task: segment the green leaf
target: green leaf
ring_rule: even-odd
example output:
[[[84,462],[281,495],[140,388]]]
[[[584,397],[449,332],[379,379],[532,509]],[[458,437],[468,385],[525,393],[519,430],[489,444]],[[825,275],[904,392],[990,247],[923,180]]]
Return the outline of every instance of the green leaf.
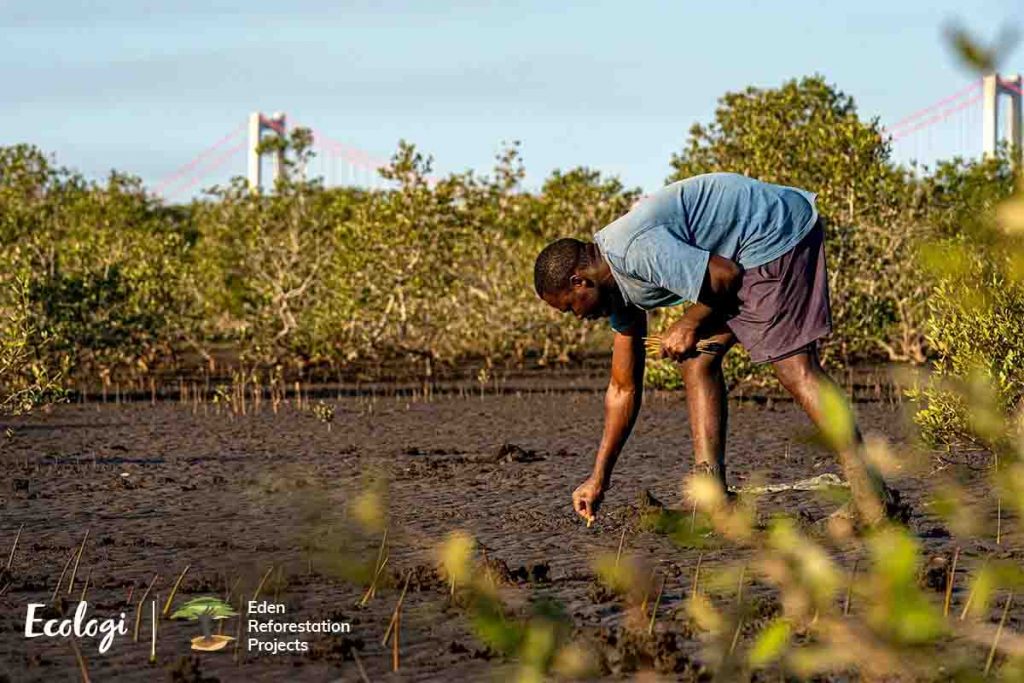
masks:
[[[781,657],[788,646],[791,635],[791,625],[785,618],[777,618],[768,624],[758,635],[750,650],[748,658],[750,665],[755,668],[761,668],[775,661]]]

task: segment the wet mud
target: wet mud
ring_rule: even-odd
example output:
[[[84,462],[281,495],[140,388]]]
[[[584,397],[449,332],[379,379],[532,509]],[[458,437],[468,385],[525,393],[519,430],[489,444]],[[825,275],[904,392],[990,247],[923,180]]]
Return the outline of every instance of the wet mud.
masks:
[[[392,648],[380,644],[403,586],[400,678],[408,680],[494,680],[514,673],[515,664],[477,639],[469,617],[437,569],[436,547],[452,529],[474,535],[483,564],[513,611],[543,598],[560,603],[575,636],[596,654],[603,677],[622,678],[646,671],[677,680],[709,680],[710,656],[682,610],[699,560],[705,573],[744,554],[723,544],[682,548],[662,527],[662,510],[682,507],[681,480],[692,469],[688,425],[681,394],[650,394],[596,522],[590,529],[571,512],[570,494],[587,475],[601,433],[602,390],[532,391],[525,388],[497,395],[448,394],[426,401],[405,395],[324,397],[335,408],[330,430],[309,410],[285,403],[276,415],[265,405],[256,414],[232,415],[221,406],[172,402],[66,405],[9,423],[0,453],[0,681],[72,680],[80,669],[75,649],[67,638],[24,638],[27,605],[43,602],[48,619],[72,614],[84,588],[92,616],[125,616],[128,635],[117,637],[104,655],[88,636],[76,642],[92,680],[254,681],[387,679],[392,676]],[[346,635],[307,635],[308,652],[267,654],[230,646],[219,652],[192,652],[188,642],[200,634],[194,623],[159,619],[155,662],[151,662],[150,606],[143,609],[138,643],[131,638],[140,597],[153,584],[147,600],[161,608],[186,565],[173,602],[212,593],[241,606],[259,590],[259,599],[285,606],[287,619],[346,621],[352,628]],[[833,457],[812,441],[807,420],[791,402],[772,401],[768,405],[744,402],[731,405],[727,470],[734,485],[783,483],[839,470]],[[625,554],[641,558],[664,583],[653,636],[636,627],[622,598],[595,582],[594,557],[616,551],[621,540]],[[895,481],[911,511],[910,523],[933,559],[922,571],[921,584],[939,591],[956,542],[927,507],[927,473]],[[369,488],[380,492],[388,518],[387,562],[368,601],[365,568],[377,564],[381,536],[351,529],[352,509]],[[782,512],[799,517],[810,532],[840,504],[815,491],[785,491],[762,497],[758,518]],[[902,444],[910,437],[902,407],[883,401],[857,404],[861,427]],[[741,637],[751,637],[779,611],[773,595],[753,579]],[[1002,549],[981,538],[961,551],[960,566]],[[835,555],[848,569],[858,559],[836,548]],[[6,558],[19,528],[22,534],[9,569]],[[235,637],[238,618],[225,620],[223,634]],[[981,481],[984,470],[967,468],[963,476]],[[82,546],[73,584],[69,566]]]

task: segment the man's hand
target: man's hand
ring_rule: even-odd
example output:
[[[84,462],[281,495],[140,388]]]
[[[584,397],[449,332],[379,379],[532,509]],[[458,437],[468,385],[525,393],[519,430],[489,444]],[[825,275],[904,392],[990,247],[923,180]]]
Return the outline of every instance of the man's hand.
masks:
[[[681,361],[693,355],[696,351],[698,338],[696,328],[688,321],[684,319],[676,322],[661,336],[662,348],[662,355],[677,361]]]
[[[600,480],[591,476],[573,492],[573,504],[574,510],[589,522],[593,520],[603,498],[606,487],[602,484]]]

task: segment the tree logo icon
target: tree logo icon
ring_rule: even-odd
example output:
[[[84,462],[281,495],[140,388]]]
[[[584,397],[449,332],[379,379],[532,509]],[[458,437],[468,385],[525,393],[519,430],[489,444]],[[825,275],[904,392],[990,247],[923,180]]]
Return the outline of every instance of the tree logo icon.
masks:
[[[198,651],[219,651],[236,639],[230,636],[213,633],[213,620],[221,620],[238,615],[228,603],[216,597],[199,597],[191,600],[178,609],[171,615],[171,619],[185,619],[199,622],[203,635],[191,638],[191,649]]]

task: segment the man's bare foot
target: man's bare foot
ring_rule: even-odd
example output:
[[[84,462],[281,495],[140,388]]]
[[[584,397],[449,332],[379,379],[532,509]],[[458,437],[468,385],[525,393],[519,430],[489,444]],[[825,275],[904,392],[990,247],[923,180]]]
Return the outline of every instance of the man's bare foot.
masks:
[[[898,490],[887,485],[884,485],[884,505],[886,518],[891,521],[895,521],[904,524],[908,523],[912,514],[912,509],[908,502],[902,500],[901,494]]]
[[[698,462],[695,469],[699,474],[709,477],[714,480],[719,484],[722,491],[728,504],[736,503],[738,497],[737,492],[731,489],[727,485],[723,468],[719,465],[705,462]]]
[[[904,524],[908,523],[912,513],[910,505],[902,500],[902,496],[898,490],[883,483],[882,500],[884,511],[884,519]],[[821,521],[825,526],[832,526],[836,524],[848,525],[852,528],[859,528],[870,527],[880,523],[883,519],[867,520],[863,519],[858,513],[855,505],[851,501],[844,504]]]

